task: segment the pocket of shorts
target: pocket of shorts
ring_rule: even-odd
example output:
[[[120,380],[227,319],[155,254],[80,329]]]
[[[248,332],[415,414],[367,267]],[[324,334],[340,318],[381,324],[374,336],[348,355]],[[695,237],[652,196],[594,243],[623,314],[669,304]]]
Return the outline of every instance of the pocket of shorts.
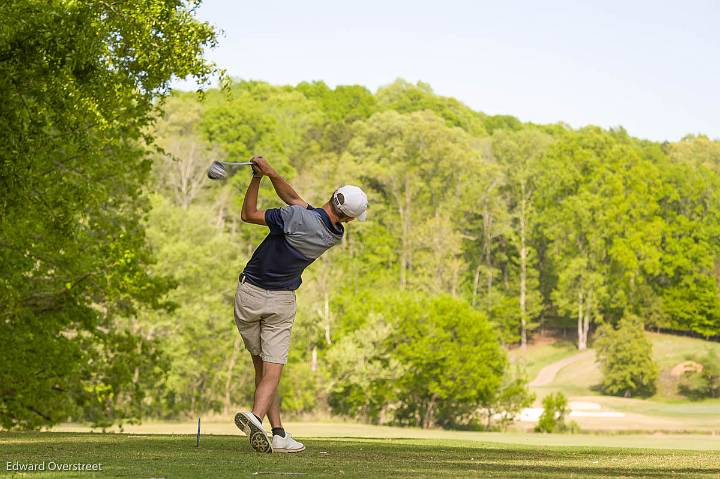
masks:
[[[276,304],[289,305],[295,305],[296,301],[295,291],[291,291],[292,294],[284,295],[286,294],[275,296],[274,301]]]
[[[238,298],[242,304],[257,304],[263,301],[262,295],[255,294],[252,290],[241,285],[238,289]]]

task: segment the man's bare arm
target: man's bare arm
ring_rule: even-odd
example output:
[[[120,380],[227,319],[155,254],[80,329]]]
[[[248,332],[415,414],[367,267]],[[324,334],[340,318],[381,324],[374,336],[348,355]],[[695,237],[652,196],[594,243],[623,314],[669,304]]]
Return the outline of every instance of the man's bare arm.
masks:
[[[254,176],[251,180],[244,198],[241,213],[241,219],[245,222],[262,225],[266,225],[265,218],[265,210],[257,210],[257,199],[261,177]]]
[[[253,160],[262,174],[269,177],[277,194],[283,202],[289,205],[298,205],[305,207],[309,204],[302,199],[287,181],[275,171],[263,157],[255,157]]]
[[[269,177],[278,196],[288,205],[299,205],[303,207],[307,207],[308,203],[301,198],[284,178],[278,174]]]

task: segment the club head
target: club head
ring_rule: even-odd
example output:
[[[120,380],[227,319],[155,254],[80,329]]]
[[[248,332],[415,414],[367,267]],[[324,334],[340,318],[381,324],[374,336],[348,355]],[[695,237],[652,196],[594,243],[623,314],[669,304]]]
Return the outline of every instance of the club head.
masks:
[[[227,178],[227,171],[223,164],[218,161],[214,161],[208,169],[207,174],[209,179],[214,180],[221,180]]]

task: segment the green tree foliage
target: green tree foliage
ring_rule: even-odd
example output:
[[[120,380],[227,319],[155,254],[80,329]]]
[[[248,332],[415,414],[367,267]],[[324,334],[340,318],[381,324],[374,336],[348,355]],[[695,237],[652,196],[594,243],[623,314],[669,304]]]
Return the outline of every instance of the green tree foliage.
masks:
[[[515,117],[508,115],[492,115],[485,118],[483,123],[487,131],[492,134],[496,131],[517,131],[522,130],[525,126]]]
[[[208,141],[222,149],[232,161],[246,161],[256,152],[261,151],[269,158],[273,158],[277,170],[283,174],[292,176],[296,175],[292,164],[302,164],[308,153],[317,152],[317,148],[307,149],[306,137],[310,131],[319,127],[322,117],[313,103],[308,100],[299,92],[275,87],[259,82],[240,82],[231,86],[228,93],[222,92],[212,92],[207,95],[207,108],[201,120],[201,128],[204,132]]]
[[[391,110],[403,113],[407,113],[428,110],[433,112],[445,120],[448,126],[461,128],[473,136],[487,136],[486,130],[483,123],[484,115],[474,111],[454,98],[437,96],[428,83],[419,82],[415,85],[399,78],[391,84],[379,89],[377,95],[379,106],[384,110]]]
[[[501,384],[507,360],[488,321],[464,301],[442,296],[431,301],[419,304],[413,308],[405,308],[400,318],[393,338],[394,354],[400,363],[407,367],[407,372],[397,381],[403,398],[403,403],[396,413],[397,423],[426,427],[436,424],[448,426],[470,422],[472,415],[493,396]]]
[[[652,356],[652,343],[645,337],[641,320],[637,317],[629,315],[622,318],[615,329],[611,324],[604,324],[598,328],[597,335],[594,344],[597,356],[597,360],[601,367],[603,375],[602,388],[605,393],[612,395],[621,395],[626,397],[637,396],[649,396],[655,393],[658,370]]]
[[[532,234],[538,223],[538,213],[535,204],[537,184],[544,172],[540,169],[540,161],[552,140],[550,136],[537,130],[527,129],[518,131],[500,130],[493,135],[493,154],[504,172],[504,180],[500,186],[502,196],[507,207],[510,226],[505,232],[505,239],[509,244],[503,245],[508,253],[501,267],[504,276],[510,279],[505,283],[511,285],[510,291],[506,291],[506,297],[513,299],[514,306],[503,323],[513,325],[522,347],[527,344],[528,332],[533,330],[539,324],[537,320],[542,308],[542,298],[539,287],[539,278],[537,266],[537,236]]]
[[[676,329],[688,329],[707,337],[717,335],[720,330],[720,297],[718,268],[720,253],[720,211],[717,207],[720,201],[720,143],[710,141],[705,137],[688,137],[676,144],[668,146],[670,160],[665,170],[665,193],[661,199],[662,209],[667,225],[663,237],[664,253],[661,260],[661,269],[654,284],[658,295],[662,298],[663,312],[659,325]]]
[[[366,308],[360,308],[369,313],[363,325],[343,337],[329,349],[326,356],[328,404],[334,413],[364,420],[376,424],[389,423],[393,421],[395,410],[398,406],[398,391],[395,384],[406,372],[406,367],[395,358],[390,350],[390,336],[393,330],[392,317],[393,302],[378,306],[384,306],[384,311],[371,312]]]
[[[549,240],[552,253],[547,267],[556,273],[556,288],[551,292],[554,305],[564,314],[577,317],[578,345],[581,350],[586,347],[591,324],[600,317],[616,322],[626,308],[637,310],[643,306],[632,301],[643,296],[638,293],[649,277],[659,272],[662,253],[661,246],[664,225],[657,199],[662,191],[659,168],[643,158],[643,151],[622,132],[605,132],[597,128],[586,128],[553,143],[544,157],[542,167],[547,173],[540,183],[538,205],[542,210],[540,225],[543,236]]]
[[[305,95],[305,97],[315,102],[324,115],[325,120],[320,131],[315,133],[321,140],[324,150],[339,154],[345,149],[352,136],[352,125],[355,121],[367,119],[377,110],[377,102],[375,96],[365,88],[357,85],[338,86],[334,90],[329,88],[324,82],[316,82],[308,83],[304,82],[297,85],[296,89]]]
[[[163,350],[173,365],[163,387],[156,395],[164,401],[158,406],[165,415],[172,415],[186,411],[193,414],[210,410],[230,412],[230,400],[248,399],[249,387],[253,382],[252,370],[242,366],[239,355],[242,349],[239,334],[233,334],[234,324],[232,310],[239,265],[247,259],[243,250],[226,246],[232,242],[232,235],[208,219],[214,217],[209,209],[201,205],[192,205],[187,208],[172,205],[166,198],[156,195],[152,197],[152,210],[147,220],[147,234],[158,261],[153,272],[175,278],[179,285],[168,296],[177,306],[172,316],[160,313],[148,312],[141,318],[145,336],[162,338]],[[227,337],[225,341],[219,342],[217,337]],[[233,380],[227,381],[228,374]]]
[[[447,127],[437,115],[428,111],[405,114],[389,111],[376,114],[366,121],[355,123],[355,135],[343,157],[343,163],[354,166],[355,176],[375,194],[384,207],[376,215],[375,219],[392,234],[397,247],[395,263],[398,268],[398,285],[401,290],[410,287],[421,289],[430,286],[422,279],[432,275],[436,280],[432,288],[457,295],[463,262],[461,257],[459,233],[452,223],[459,217],[447,213],[463,206],[458,186],[465,171],[472,171],[480,162],[479,154],[473,150],[471,139],[462,129]]]
[[[4,147],[0,153],[0,302],[3,306],[0,335],[4,345],[0,361],[0,426],[31,428],[70,418],[89,419],[101,424],[138,416],[138,406],[143,400],[143,390],[158,377],[153,364],[157,348],[153,342],[137,336],[131,321],[140,307],[168,309],[163,296],[172,282],[147,273],[152,262],[139,220],[145,205],[141,191],[152,163],[145,154],[146,132],[158,99],[166,93],[171,78],[192,75],[205,80],[214,70],[202,57],[203,50],[216,42],[211,26],[193,19],[194,2],[145,0],[110,3],[97,1],[26,0],[1,3],[3,26],[0,30],[0,86],[5,94],[0,109],[0,133]]]
[[[356,85],[341,85],[331,90],[323,81],[309,83],[303,82],[294,87],[307,98],[314,101],[330,122],[340,122],[348,124],[368,118],[376,109],[376,100],[374,95],[366,88]]]
[[[343,337],[329,353],[331,380],[330,404],[335,412],[365,417],[374,422],[429,427],[437,425],[452,426],[474,424],[482,405],[491,404],[501,410],[499,395],[510,404],[509,396],[518,392],[500,392],[507,362],[490,324],[480,312],[474,310],[466,302],[445,296],[426,299],[411,293],[395,296],[381,296],[368,305],[356,305],[365,318],[353,332]]]

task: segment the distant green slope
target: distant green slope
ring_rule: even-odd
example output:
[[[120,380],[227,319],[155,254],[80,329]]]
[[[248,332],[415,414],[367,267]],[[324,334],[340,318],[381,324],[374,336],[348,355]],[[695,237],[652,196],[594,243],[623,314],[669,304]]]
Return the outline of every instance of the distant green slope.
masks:
[[[720,354],[720,343],[716,342],[706,341],[695,338],[647,332],[646,333],[653,343],[653,351],[655,360],[658,364],[660,370],[671,368],[675,365],[685,360],[687,356],[694,355],[702,355],[708,350],[713,350]]]
[[[593,354],[579,354],[572,343],[565,341],[550,342],[547,338],[529,346],[524,353],[519,349],[508,352],[511,360],[516,363],[525,364],[531,383],[541,370],[555,363],[575,357],[574,361],[558,369],[554,377],[546,385],[530,387],[537,395],[535,406],[540,406],[542,398],[552,392],[564,392],[570,400],[596,403],[605,411],[616,411],[626,414],[621,418],[581,418],[577,420],[585,430],[648,431],[720,431],[720,400],[691,401],[677,392],[678,377],[670,374],[673,367],[691,357],[704,355],[710,349],[720,353],[720,344],[699,339],[666,334],[646,333],[653,344],[653,355],[660,371],[657,394],[649,399],[625,398],[602,395],[595,387],[601,382],[602,376]]]
[[[707,341],[695,338],[666,334],[646,332],[653,345],[653,355],[661,374],[661,380],[668,381],[669,371],[675,366],[693,356],[702,356],[709,350],[713,350],[720,354],[720,343]],[[534,379],[542,368],[578,353],[573,343],[565,340],[553,341],[545,338],[535,344],[531,344],[524,352],[519,348],[509,351],[510,359],[515,363],[524,365],[530,381]],[[562,391],[569,395],[599,395],[593,388],[601,381],[601,374],[593,356],[580,359],[562,368],[547,387],[549,389]],[[670,384],[665,383],[653,400],[683,400],[675,392],[676,383]]]

